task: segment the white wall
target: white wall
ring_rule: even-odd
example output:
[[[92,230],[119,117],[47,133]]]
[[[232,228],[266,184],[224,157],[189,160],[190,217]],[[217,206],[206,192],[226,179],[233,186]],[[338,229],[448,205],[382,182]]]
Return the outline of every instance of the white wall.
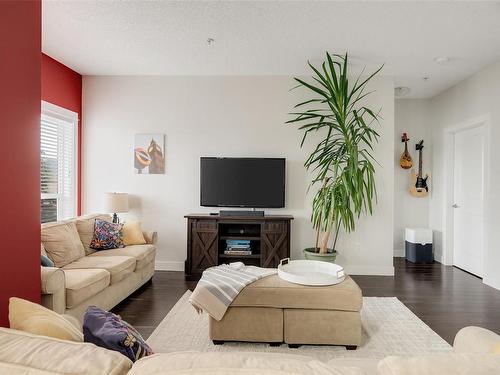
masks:
[[[454,203],[445,199],[445,129],[450,128],[481,117],[489,117],[490,134],[487,138],[489,153],[489,167],[486,171],[488,179],[485,200],[485,259],[484,282],[500,290],[500,237],[498,233],[500,226],[500,175],[499,171],[500,149],[496,144],[500,138],[500,62],[487,68],[436,97],[432,101],[433,124],[432,128],[433,146],[433,162],[432,175],[434,180],[433,185],[433,192],[430,203],[430,226],[435,230],[435,247],[438,254],[443,253],[443,231],[446,227],[445,218],[443,214],[445,207]]]
[[[429,197],[421,198],[412,197],[409,192],[410,186],[410,171],[400,168],[400,157],[404,149],[404,145],[401,141],[402,132],[406,132],[410,140],[407,145],[413,161],[413,168],[418,172],[418,153],[415,149],[415,144],[422,139],[424,140],[423,161],[423,174],[429,173],[431,166],[431,152],[432,148],[431,131],[431,104],[429,99],[400,99],[395,101],[395,132],[394,136],[395,148],[394,162],[395,166],[394,175],[394,256],[404,256],[404,231],[406,227],[429,227]],[[429,179],[432,188],[432,175]]]
[[[83,212],[102,211],[102,196],[105,191],[121,191],[133,194],[132,211],[128,216],[139,217],[145,228],[158,230],[159,236],[157,263],[158,268],[182,270],[186,254],[186,229],[185,214],[212,211],[199,206],[199,156],[232,156],[287,157],[287,189],[286,208],[278,211],[295,216],[292,226],[292,257],[300,258],[302,248],[313,245],[314,235],[309,221],[310,211],[310,197],[305,198],[308,180],[303,164],[308,150],[299,150],[300,136],[295,127],[283,125],[293,107],[304,95],[288,90],[295,85],[290,77],[84,77],[83,84]],[[374,216],[360,218],[356,233],[341,237],[339,262],[351,273],[374,274],[393,274],[392,257],[393,249],[394,115],[393,81],[385,76],[372,83],[377,92],[371,96],[368,103],[376,108],[382,107],[381,140],[376,149],[375,154],[382,167],[377,169],[378,201]],[[134,133],[166,133],[166,175],[134,175],[132,154]]]

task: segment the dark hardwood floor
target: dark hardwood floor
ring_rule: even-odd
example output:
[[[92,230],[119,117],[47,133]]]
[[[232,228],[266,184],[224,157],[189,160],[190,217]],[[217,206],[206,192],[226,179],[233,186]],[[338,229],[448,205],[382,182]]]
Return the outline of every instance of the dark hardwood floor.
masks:
[[[500,291],[483,284],[481,279],[452,266],[445,266],[436,262],[429,265],[406,262],[403,258],[394,258],[395,277],[367,276],[352,276],[362,289],[364,296],[395,296],[423,321],[451,345],[458,330],[466,326],[473,325],[480,326],[491,330],[500,333]]]
[[[407,262],[402,258],[394,258],[395,277],[379,276],[353,276],[363,292],[363,296],[395,296],[444,339],[451,344],[456,333],[460,328],[470,325],[477,325],[500,333],[500,292],[483,284],[480,279],[461,270],[450,266],[444,266],[438,263],[427,265],[417,265]],[[111,310],[136,327],[144,337],[148,337],[186,290],[195,288],[196,282],[184,280],[183,272],[156,271],[152,282],[145,285],[126,300]]]

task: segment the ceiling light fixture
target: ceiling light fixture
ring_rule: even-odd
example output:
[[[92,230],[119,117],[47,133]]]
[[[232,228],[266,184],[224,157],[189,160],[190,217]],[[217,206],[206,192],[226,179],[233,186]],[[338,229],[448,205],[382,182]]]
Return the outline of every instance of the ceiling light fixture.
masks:
[[[442,56],[434,58],[434,62],[438,64],[444,64],[449,62],[450,60],[450,58],[445,56]]]
[[[411,89],[408,87],[400,86],[394,88],[394,93],[395,97],[401,97],[405,96],[410,93]]]
[[[212,38],[207,38],[207,42],[208,46],[210,46],[214,44],[215,42],[216,41]]]

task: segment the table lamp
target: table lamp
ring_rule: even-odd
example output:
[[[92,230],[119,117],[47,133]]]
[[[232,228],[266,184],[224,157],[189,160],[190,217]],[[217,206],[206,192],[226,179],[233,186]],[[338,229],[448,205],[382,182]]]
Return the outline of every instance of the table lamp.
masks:
[[[105,211],[109,213],[113,213],[113,223],[119,223],[119,219],[117,213],[123,213],[129,211],[129,206],[128,193],[121,193],[114,192],[110,193],[105,193]]]

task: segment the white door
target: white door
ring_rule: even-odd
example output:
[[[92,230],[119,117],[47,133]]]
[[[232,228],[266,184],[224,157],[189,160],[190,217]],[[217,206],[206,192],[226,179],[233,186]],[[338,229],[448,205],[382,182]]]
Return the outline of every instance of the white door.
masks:
[[[453,211],[454,243],[453,264],[458,267],[480,277],[483,277],[483,208],[484,174],[484,139],[483,126],[454,133],[454,196]]]

